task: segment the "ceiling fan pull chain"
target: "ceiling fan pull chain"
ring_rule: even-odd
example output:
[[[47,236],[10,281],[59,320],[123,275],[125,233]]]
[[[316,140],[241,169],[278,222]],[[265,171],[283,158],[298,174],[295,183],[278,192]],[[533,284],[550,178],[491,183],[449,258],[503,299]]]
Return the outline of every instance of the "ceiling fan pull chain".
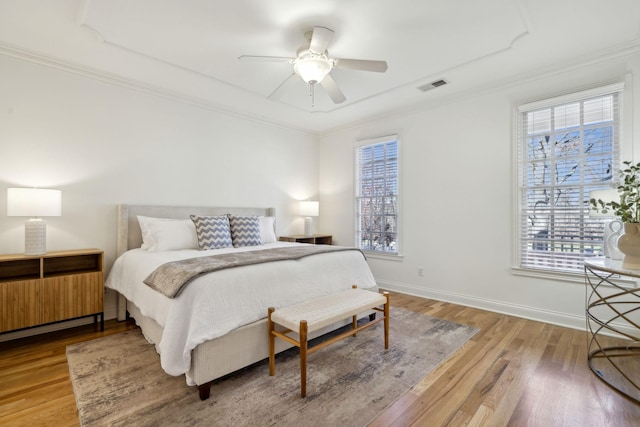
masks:
[[[310,90],[311,102],[311,106],[314,107],[315,101],[314,87],[315,85],[314,83],[310,83]]]

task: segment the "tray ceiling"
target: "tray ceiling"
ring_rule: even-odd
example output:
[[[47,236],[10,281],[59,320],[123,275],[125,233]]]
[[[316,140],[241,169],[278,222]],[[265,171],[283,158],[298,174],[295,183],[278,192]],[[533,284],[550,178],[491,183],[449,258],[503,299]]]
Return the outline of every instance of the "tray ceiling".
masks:
[[[326,0],[314,2],[295,0],[178,1],[160,0],[101,0],[41,2],[34,0],[4,0],[0,6],[0,46],[16,48],[133,82],[238,114],[244,114],[294,128],[321,133],[368,118],[471,90],[597,53],[637,44],[640,18],[640,2],[629,0],[598,1],[594,0],[459,0],[399,0],[392,2],[381,0]],[[290,63],[242,62],[237,59],[242,54],[294,57],[298,49],[305,44],[304,33],[315,26],[331,28],[335,34],[328,48],[330,57],[381,60],[388,62],[388,72],[380,73],[335,69],[330,73],[347,98],[343,104],[333,104],[320,86],[315,89],[315,105],[311,104],[308,85],[296,76],[287,81],[277,97],[268,96],[293,73]],[[449,84],[424,92],[416,87],[445,79]]]

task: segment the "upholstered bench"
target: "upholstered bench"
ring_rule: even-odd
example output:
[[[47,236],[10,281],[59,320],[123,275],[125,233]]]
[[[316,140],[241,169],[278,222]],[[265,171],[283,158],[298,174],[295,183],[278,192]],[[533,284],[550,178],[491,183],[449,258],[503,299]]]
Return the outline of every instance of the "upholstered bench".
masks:
[[[306,397],[306,375],[307,355],[328,345],[343,339],[351,335],[355,337],[358,331],[372,326],[380,321],[384,321],[384,330],[385,350],[389,345],[389,295],[386,291],[382,294],[375,292],[358,289],[355,285],[352,289],[276,310],[272,306],[268,310],[269,351],[269,367],[271,376],[275,375],[275,337],[280,338],[300,348],[300,362],[301,396]],[[307,341],[308,334],[345,319],[352,317],[352,328],[347,331],[309,348]],[[384,313],[383,317],[375,319],[370,315],[370,322],[357,326],[357,315],[369,310],[376,310]],[[295,340],[287,334],[298,332],[299,339]],[[276,330],[276,324],[286,329]]]

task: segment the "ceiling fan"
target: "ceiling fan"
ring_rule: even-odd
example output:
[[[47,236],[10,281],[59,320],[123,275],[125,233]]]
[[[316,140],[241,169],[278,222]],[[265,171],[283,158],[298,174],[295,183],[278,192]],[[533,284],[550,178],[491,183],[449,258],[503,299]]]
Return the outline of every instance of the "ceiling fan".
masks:
[[[310,95],[314,104],[314,86],[319,83],[335,104],[344,102],[346,98],[329,73],[334,68],[378,72],[384,72],[388,69],[386,61],[331,58],[328,53],[327,47],[333,36],[334,32],[328,28],[316,26],[304,35],[310,43],[300,48],[295,57],[260,56],[244,55],[237,58],[241,61],[272,62],[288,62],[293,65],[293,73],[271,93],[270,98],[291,78],[296,75],[300,76],[304,81],[310,85]]]

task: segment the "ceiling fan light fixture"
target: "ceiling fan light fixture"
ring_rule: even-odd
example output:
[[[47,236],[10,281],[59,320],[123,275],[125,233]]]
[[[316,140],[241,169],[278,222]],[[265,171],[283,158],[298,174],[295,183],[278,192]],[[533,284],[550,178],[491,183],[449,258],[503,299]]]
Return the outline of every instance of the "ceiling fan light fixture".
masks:
[[[294,65],[294,71],[307,83],[313,84],[316,83],[320,83],[331,70],[332,68],[332,62],[323,56],[310,56],[299,58]]]
[[[386,61],[339,58],[330,58],[327,48],[334,34],[333,30],[325,27],[316,26],[305,34],[308,43],[298,49],[295,57],[242,55],[238,59],[244,61],[275,62],[287,62],[293,65],[294,72],[269,95],[268,99],[273,99],[275,94],[294,76],[298,76],[308,85],[311,99],[311,105],[314,106],[314,91],[316,84],[320,83],[324,91],[335,105],[345,101],[346,97],[340,89],[330,73],[334,69],[354,70],[384,73],[388,67]]]

